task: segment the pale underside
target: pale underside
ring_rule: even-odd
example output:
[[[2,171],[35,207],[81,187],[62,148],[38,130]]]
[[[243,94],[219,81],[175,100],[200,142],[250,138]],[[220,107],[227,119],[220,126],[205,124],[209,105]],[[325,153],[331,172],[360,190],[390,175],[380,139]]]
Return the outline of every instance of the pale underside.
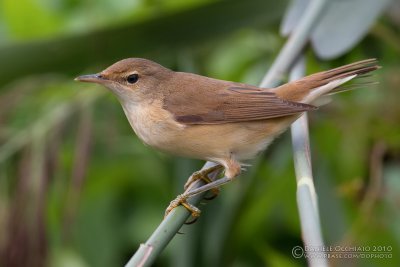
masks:
[[[207,160],[215,162],[224,166],[226,170],[225,175],[235,177],[240,171],[240,165],[245,161],[254,158],[257,154],[266,149],[276,136],[283,132],[298,116],[294,115],[284,117],[265,120],[236,123],[231,123],[208,125],[185,125],[175,121],[170,113],[162,108],[161,103],[157,103],[158,108],[154,110],[154,104],[150,110],[149,105],[123,104],[125,113],[132,127],[139,138],[148,145],[165,152],[185,157]],[[281,123],[277,124],[278,119]],[[167,117],[171,119],[164,119]]]

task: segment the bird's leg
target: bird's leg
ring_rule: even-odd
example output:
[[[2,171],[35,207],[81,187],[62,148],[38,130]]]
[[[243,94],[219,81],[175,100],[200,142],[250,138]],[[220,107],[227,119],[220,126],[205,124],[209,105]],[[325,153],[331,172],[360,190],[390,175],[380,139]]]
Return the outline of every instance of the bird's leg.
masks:
[[[207,184],[213,182],[208,176],[209,174],[222,168],[222,165],[216,165],[209,168],[197,171],[192,174],[184,185],[185,193],[178,195],[175,199],[171,201],[165,212],[165,217],[171,211],[175,208],[180,205],[184,206],[187,210],[191,212],[191,216],[195,219],[200,216],[200,212],[201,212],[198,208],[191,204],[187,202],[187,198],[186,191],[188,191],[195,181],[199,180],[203,180]],[[211,189],[214,195],[212,198],[216,197],[219,193],[219,188],[215,187]]]
[[[170,204],[166,210],[165,215],[166,216],[175,208],[180,205],[182,205],[191,212],[192,217],[196,218],[200,216],[200,212],[201,212],[198,208],[191,204],[187,202],[188,198],[210,190],[217,188],[222,185],[228,183],[233,180],[233,178],[239,175],[241,170],[240,164],[232,160],[228,160],[230,161],[226,162],[227,165],[225,173],[226,176],[222,178],[199,187],[184,193],[178,196],[177,198],[170,202]]]
[[[199,217],[201,212],[198,208],[191,204],[187,202],[187,199],[194,196],[225,184],[228,183],[234,179],[232,178],[224,177],[222,178],[202,186],[194,189],[190,191],[177,196],[178,197],[171,201],[165,212],[165,214],[164,219],[172,210],[180,205],[184,206],[187,210],[191,212],[191,216],[195,219]]]
[[[194,182],[198,180],[202,180],[207,184],[212,182],[212,180],[207,176],[210,174],[215,171],[219,170],[224,167],[223,166],[219,164],[209,168],[197,171],[192,174],[187,181],[184,186],[184,190],[187,191]],[[213,188],[212,190],[213,196],[211,199],[216,197],[219,193],[219,188]]]

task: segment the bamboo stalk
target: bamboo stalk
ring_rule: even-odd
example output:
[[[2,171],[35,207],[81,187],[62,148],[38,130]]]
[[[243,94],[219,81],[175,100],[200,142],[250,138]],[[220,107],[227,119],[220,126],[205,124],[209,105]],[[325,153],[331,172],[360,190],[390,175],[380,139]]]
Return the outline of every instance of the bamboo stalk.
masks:
[[[293,123],[291,127],[294,163],[296,176],[297,188],[297,202],[300,218],[303,242],[305,247],[318,249],[322,249],[324,245],[322,237],[319,215],[316,191],[314,185],[312,171],[311,155],[309,141],[308,120],[306,112],[300,118]],[[296,80],[304,76],[305,70],[304,58],[300,56],[290,73],[290,80]],[[321,267],[328,266],[327,260],[321,254],[321,257],[307,257],[309,266],[313,267],[316,266]],[[302,254],[304,254],[304,249],[296,252],[292,251],[294,257],[298,257]]]
[[[179,230],[188,218],[190,214],[188,210],[182,206],[178,206],[178,207],[171,211],[165,219],[161,223],[146,242],[146,243],[140,245],[139,249],[136,252],[125,266],[126,267],[138,267],[151,266],[153,262]],[[200,201],[203,198],[204,194],[199,194],[189,199],[188,202],[196,206]],[[216,164],[208,161],[203,167],[204,170]],[[197,181],[193,188],[201,186],[203,184],[201,181]],[[214,173],[208,176],[214,180],[218,173]]]

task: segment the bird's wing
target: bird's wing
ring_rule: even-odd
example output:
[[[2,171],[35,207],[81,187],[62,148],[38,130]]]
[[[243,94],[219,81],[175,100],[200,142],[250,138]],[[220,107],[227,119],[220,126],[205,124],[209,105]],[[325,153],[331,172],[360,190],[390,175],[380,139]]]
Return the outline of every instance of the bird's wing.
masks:
[[[172,113],[176,121],[187,125],[210,124],[219,124],[237,122],[262,120],[296,114],[302,112],[317,109],[314,106],[297,102],[288,101],[278,97],[275,93],[265,89],[254,87],[237,87],[233,86],[215,91],[206,90],[200,93],[195,91],[188,93],[176,95],[172,94],[165,98],[163,108]]]

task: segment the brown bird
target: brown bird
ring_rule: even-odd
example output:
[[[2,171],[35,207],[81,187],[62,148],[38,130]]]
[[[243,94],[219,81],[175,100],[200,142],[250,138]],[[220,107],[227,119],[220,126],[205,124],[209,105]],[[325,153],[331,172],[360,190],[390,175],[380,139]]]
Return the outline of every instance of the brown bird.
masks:
[[[137,58],[130,58],[119,61],[97,74],[87,75],[76,77],[78,81],[98,83],[107,87],[117,96],[134,131],[143,142],[159,150],[181,156],[206,160],[218,163],[216,167],[194,173],[185,185],[185,190],[195,179],[202,179],[210,183],[207,174],[219,168],[225,167],[224,183],[239,175],[244,162],[255,157],[260,152],[266,149],[268,145],[304,112],[317,109],[314,102],[322,96],[345,90],[341,85],[356,77],[377,69],[377,61],[373,58],[308,76],[272,89],[262,88],[241,83],[219,80],[190,73],[175,72],[149,60]],[[168,207],[167,212],[181,204],[191,211],[194,217],[199,216],[199,210],[185,201],[192,195],[190,191],[177,197]],[[203,192],[220,184],[213,183],[209,186],[203,186]],[[201,188],[196,193],[202,192]]]

